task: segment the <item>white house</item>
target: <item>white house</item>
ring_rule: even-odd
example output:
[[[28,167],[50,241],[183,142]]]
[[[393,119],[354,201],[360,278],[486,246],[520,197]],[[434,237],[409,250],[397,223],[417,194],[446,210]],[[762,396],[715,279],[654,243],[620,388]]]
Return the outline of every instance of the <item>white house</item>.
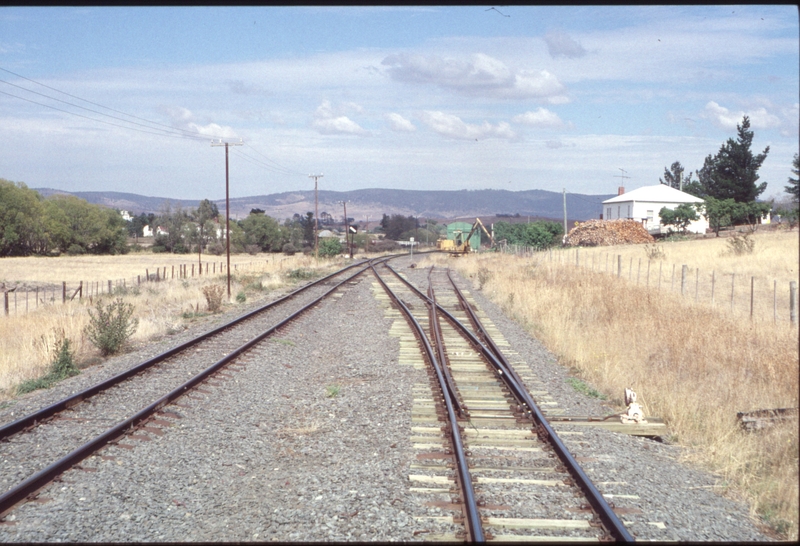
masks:
[[[673,209],[684,203],[704,203],[703,199],[681,191],[664,184],[641,187],[629,192],[624,192],[624,188],[620,188],[619,196],[603,201],[603,219],[607,220],[622,219],[633,219],[642,222],[643,226],[652,234],[659,233],[665,233],[669,231],[667,226],[662,226],[659,214],[660,210],[665,207]],[[709,226],[707,218],[700,214],[700,220],[692,222],[686,230],[693,233],[705,233]]]

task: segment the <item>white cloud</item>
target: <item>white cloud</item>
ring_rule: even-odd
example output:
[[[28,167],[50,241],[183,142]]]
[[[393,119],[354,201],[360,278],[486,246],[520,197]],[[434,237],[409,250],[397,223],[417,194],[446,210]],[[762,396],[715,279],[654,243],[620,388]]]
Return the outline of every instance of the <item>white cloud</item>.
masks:
[[[560,31],[551,31],[546,34],[544,38],[547,45],[550,56],[554,58],[560,57],[577,58],[586,55],[587,51],[575,40],[565,33]]]
[[[514,122],[536,127],[553,128],[565,125],[558,115],[544,108],[540,108],[535,111],[531,111],[515,116],[512,120]]]
[[[434,55],[428,56],[404,54],[389,55],[381,63],[386,66],[391,77],[396,80],[413,83],[431,84],[471,95],[499,98],[522,99],[536,98],[558,100],[565,90],[563,86],[554,75],[544,70],[514,70],[501,61],[484,54],[474,54],[469,62]]]
[[[340,114],[339,110],[334,110],[331,104],[328,100],[324,100],[315,112],[311,126],[320,133],[328,135],[341,134],[367,135],[370,133],[348,117]],[[343,106],[348,109],[358,109],[357,105],[350,103]]]
[[[721,106],[714,101],[710,101],[706,106],[703,117],[709,119],[717,126],[725,130],[735,129],[746,114],[749,118],[752,129],[769,129],[781,126],[781,120],[776,116],[770,113],[763,107],[752,110],[748,112],[742,111],[733,112],[727,108]]]
[[[421,117],[423,122],[430,128],[437,133],[448,138],[467,140],[489,138],[496,138],[512,140],[518,137],[507,122],[501,122],[496,125],[492,125],[485,121],[482,125],[468,124],[455,115],[447,114],[440,111],[424,111]]]
[[[188,109],[181,107],[169,107],[161,109],[171,118],[172,124],[176,128],[198,133],[199,135],[225,139],[238,137],[237,133],[231,126],[225,126],[212,122],[202,125],[194,121],[195,115]]]
[[[402,116],[396,113],[389,113],[384,116],[388,123],[390,127],[393,131],[402,132],[412,132],[417,130],[413,123]]]

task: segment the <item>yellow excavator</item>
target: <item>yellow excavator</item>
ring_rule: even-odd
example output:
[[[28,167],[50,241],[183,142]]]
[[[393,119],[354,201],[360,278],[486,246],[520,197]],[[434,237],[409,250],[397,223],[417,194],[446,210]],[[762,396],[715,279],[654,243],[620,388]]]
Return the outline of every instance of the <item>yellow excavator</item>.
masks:
[[[455,256],[472,252],[472,248],[470,244],[470,240],[475,232],[480,227],[490,240],[492,248],[496,245],[491,234],[485,227],[480,218],[477,218],[468,235],[464,237],[463,231],[458,230],[454,232],[454,240],[448,239],[440,239],[437,243],[439,250],[446,251]]]

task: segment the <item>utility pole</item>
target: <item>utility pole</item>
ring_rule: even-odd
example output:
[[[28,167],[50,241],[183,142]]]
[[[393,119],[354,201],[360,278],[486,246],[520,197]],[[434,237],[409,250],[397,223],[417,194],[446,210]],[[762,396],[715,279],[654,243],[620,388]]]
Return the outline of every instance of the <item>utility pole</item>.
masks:
[[[229,221],[230,217],[229,194],[229,158],[228,149],[230,145],[239,146],[244,145],[240,138],[240,143],[223,143],[221,139],[216,144],[212,141],[211,146],[225,146],[225,160],[226,182],[226,246],[227,268],[227,288],[228,300],[230,301],[231,296],[230,279],[230,234]]]
[[[318,179],[324,176],[322,173],[318,175],[309,175],[309,178],[314,178],[315,182],[315,257],[318,262],[318,244],[319,246],[318,229]]]
[[[564,235],[565,239],[568,231],[567,220],[567,210],[566,195],[566,191],[564,187],[563,189],[563,203],[564,225]]]
[[[349,223],[346,210],[346,205],[347,201],[340,201],[344,208],[344,218],[345,230],[346,242],[349,256],[352,260],[353,254],[352,245],[350,241],[350,236]]]

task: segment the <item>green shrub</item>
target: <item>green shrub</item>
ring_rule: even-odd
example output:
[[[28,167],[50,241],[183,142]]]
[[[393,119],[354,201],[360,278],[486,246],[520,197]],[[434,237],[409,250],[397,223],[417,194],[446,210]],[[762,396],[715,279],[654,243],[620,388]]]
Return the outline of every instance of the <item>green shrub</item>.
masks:
[[[324,257],[333,257],[337,256],[343,252],[343,247],[340,241],[336,238],[323,238],[319,243],[319,256]]]
[[[18,394],[24,394],[39,389],[49,388],[57,382],[80,373],[74,362],[74,356],[70,348],[70,341],[66,338],[56,344],[56,356],[51,365],[49,373],[43,377],[36,379],[25,381],[17,387]]]
[[[85,249],[81,246],[77,244],[71,244],[66,251],[67,255],[72,256],[81,255],[85,254]]]
[[[86,328],[85,332],[90,341],[100,350],[103,356],[115,354],[121,350],[129,338],[133,335],[138,325],[138,319],[132,319],[134,305],[125,303],[119,298],[104,307],[102,301],[98,299],[95,312],[89,309],[90,321]]]
[[[247,298],[246,299],[246,295],[244,291],[240,291],[236,296],[236,301],[239,303],[245,303]]]
[[[308,269],[299,268],[290,271],[286,274],[289,279],[296,280],[306,280],[314,278],[317,274],[313,271]]]

